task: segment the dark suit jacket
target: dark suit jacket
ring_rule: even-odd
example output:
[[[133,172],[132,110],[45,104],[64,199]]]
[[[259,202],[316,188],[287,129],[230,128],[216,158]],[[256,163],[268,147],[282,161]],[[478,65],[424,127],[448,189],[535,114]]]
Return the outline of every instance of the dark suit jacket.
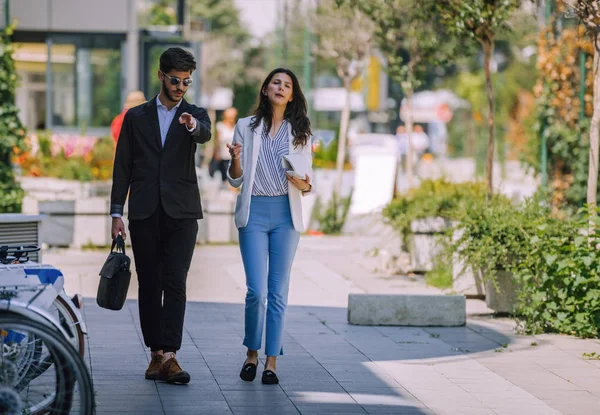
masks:
[[[194,157],[197,145],[209,141],[211,137],[211,123],[207,112],[203,109],[182,101],[168,131],[164,147],[162,146],[156,101],[156,97],[144,104],[130,109],[125,116],[116,149],[111,196],[111,213],[123,214],[123,207],[129,190],[129,219],[135,220],[148,218],[153,214],[160,202],[168,216],[179,219],[188,218],[199,219],[203,217],[196,173]],[[179,124],[179,118],[184,111],[190,114],[197,120],[196,129],[190,133],[184,124]]]

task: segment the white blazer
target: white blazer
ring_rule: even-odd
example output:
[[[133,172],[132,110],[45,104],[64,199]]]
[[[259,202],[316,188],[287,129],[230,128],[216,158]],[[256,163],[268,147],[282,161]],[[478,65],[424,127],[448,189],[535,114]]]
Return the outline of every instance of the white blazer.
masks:
[[[238,119],[235,129],[233,143],[242,143],[241,157],[242,176],[233,180],[227,169],[227,177],[230,184],[236,188],[246,182],[249,184],[242,186],[241,192],[237,197],[235,211],[235,224],[237,228],[245,227],[248,223],[250,211],[251,196],[260,148],[263,129],[263,122],[252,132],[250,125],[254,116]],[[290,183],[288,187],[288,194],[294,228],[299,232],[305,232],[302,210],[302,193]],[[291,124],[287,123],[289,142],[289,153],[304,154],[311,169],[308,175],[311,179],[312,191],[314,191],[312,167],[312,138],[308,140],[306,145],[295,147],[293,143],[294,137],[291,131]]]

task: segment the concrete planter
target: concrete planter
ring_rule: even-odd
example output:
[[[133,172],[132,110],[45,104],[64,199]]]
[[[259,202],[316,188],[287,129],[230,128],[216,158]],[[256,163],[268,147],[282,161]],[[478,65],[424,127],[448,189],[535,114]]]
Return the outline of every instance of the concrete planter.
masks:
[[[239,239],[237,229],[234,222],[235,200],[230,198],[221,198],[221,199],[206,200],[204,211],[205,224],[203,224],[202,229],[204,242],[211,243],[237,243]]]
[[[43,177],[22,177],[18,180],[25,192],[22,209],[23,213],[32,214],[36,214],[40,213],[39,204],[42,201],[51,201],[60,200],[69,201],[93,198],[109,198],[112,184],[112,181],[100,181],[84,182]]]
[[[204,244],[208,242],[208,236],[207,231],[208,233],[207,220],[205,216],[203,219],[198,220],[198,231],[196,241],[197,244]]]
[[[67,247],[80,247],[89,245],[96,246],[107,246],[112,242],[110,234],[112,221],[109,208],[110,202],[106,197],[91,198],[74,200],[55,200],[39,201],[38,204],[40,213],[45,215],[41,230],[42,241],[50,246]]]
[[[66,180],[54,178],[40,177],[21,177],[19,181],[22,187],[28,195],[38,200],[62,200],[77,199],[95,197],[109,196],[112,185],[112,181],[96,181],[84,182],[72,180]]]
[[[349,294],[348,303],[348,322],[355,325],[388,326],[444,326],[448,327],[466,325],[466,301],[464,296],[458,295],[420,295],[398,294]]]
[[[448,220],[440,217],[432,217],[428,218],[420,219],[411,222],[411,233],[407,242],[408,249],[410,254],[412,272],[424,273],[430,271],[434,268],[434,262],[436,257],[442,252],[442,248],[439,243],[439,238],[451,225]]]
[[[500,270],[496,272],[495,284],[491,279],[486,279],[485,283],[486,293],[486,303],[488,307],[492,309],[497,313],[511,313],[513,310],[517,302],[517,288],[515,283],[513,280],[513,273],[506,271]]]
[[[453,292],[464,295],[469,298],[483,298],[486,294],[486,285],[483,280],[481,271],[474,271],[471,266],[466,266],[463,260],[458,255],[454,254],[453,257],[452,269],[453,283]]]
[[[486,289],[480,270],[473,270],[456,252],[452,257],[452,262],[453,292],[464,295],[471,298],[481,298],[485,297]],[[463,231],[459,230],[452,233],[452,241],[454,243],[460,239]]]
[[[39,213],[46,216],[41,227],[41,240],[50,246],[79,248],[85,246],[106,246],[111,244],[110,232],[112,221],[110,214],[110,199],[111,182],[86,182],[71,181],[49,178],[33,178],[25,177],[20,179],[27,195],[24,202],[24,211],[33,214]],[[198,221],[197,243],[238,243],[238,234],[234,221],[235,195],[227,192],[213,199],[203,201],[204,219]],[[128,228],[127,203],[123,217],[126,228]],[[130,237],[125,242],[130,244]]]

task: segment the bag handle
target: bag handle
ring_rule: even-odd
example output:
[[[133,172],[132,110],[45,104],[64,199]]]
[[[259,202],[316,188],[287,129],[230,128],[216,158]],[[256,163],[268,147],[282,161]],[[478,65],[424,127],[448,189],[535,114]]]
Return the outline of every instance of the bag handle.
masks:
[[[117,251],[121,250],[123,254],[126,254],[125,249],[125,243],[123,238],[121,234],[118,234],[116,238],[112,241],[111,247],[111,251],[112,253],[115,248],[116,245]]]

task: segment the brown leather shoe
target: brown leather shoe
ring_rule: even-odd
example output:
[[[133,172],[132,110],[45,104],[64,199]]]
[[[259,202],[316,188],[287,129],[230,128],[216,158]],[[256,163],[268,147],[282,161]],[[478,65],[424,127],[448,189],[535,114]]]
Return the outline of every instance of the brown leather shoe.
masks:
[[[190,375],[186,371],[182,370],[175,357],[172,357],[162,364],[159,375],[159,380],[164,381],[168,383],[178,383],[185,384],[189,383],[190,379]]]
[[[159,373],[162,366],[162,355],[155,355],[152,359],[145,373],[145,378],[149,380],[158,380],[159,376]]]

